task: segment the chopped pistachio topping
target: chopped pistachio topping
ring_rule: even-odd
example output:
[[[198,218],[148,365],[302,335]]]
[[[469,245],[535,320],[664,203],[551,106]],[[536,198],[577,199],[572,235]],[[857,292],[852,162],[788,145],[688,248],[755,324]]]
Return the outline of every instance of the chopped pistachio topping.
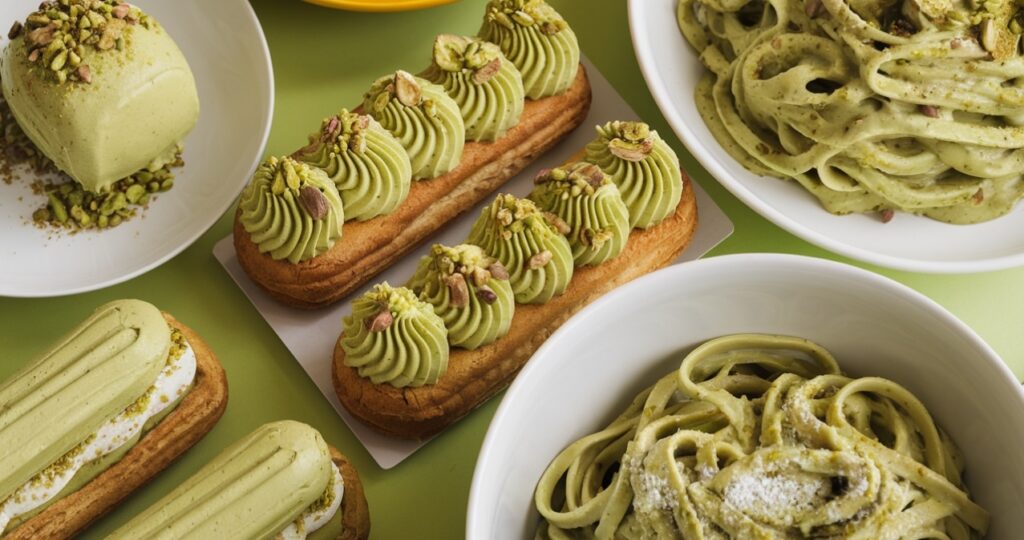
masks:
[[[568,28],[566,21],[550,6],[543,0],[492,0],[488,7],[486,18],[511,30],[517,26],[526,27],[536,27],[545,34],[556,34]]]
[[[340,155],[350,151],[360,155],[366,151],[365,131],[369,128],[373,119],[369,116],[350,112],[346,109],[342,109],[337,115],[330,116],[323,120],[319,132],[310,136],[308,145],[294,153],[293,157],[313,154],[326,145],[331,153]]]
[[[481,73],[480,79],[488,79],[498,72],[501,66],[500,53],[498,46],[478,38],[473,38],[449,34],[441,34],[435,39],[433,54],[433,60],[436,65],[445,71],[452,72],[460,72],[464,70],[474,73]]]
[[[618,158],[634,162],[643,160],[653,150],[654,140],[650,136],[650,129],[646,123],[635,121],[615,121],[605,126],[597,126],[598,136],[607,141],[609,152]]]
[[[564,199],[582,194],[592,195],[597,189],[606,184],[610,183],[610,179],[598,166],[584,162],[580,162],[568,166],[545,170],[541,171],[534,180],[536,184],[549,184],[548,189],[552,192],[558,194]]]
[[[156,194],[168,191],[173,187],[175,178],[172,169],[183,166],[180,146],[172,159],[153,169],[144,169],[111,185],[109,189],[101,193],[89,192],[67,175],[61,174],[59,182],[32,181],[33,192],[46,198],[46,203],[32,213],[32,220],[38,226],[77,231],[89,229],[102,229],[115,227],[136,216],[140,208],[146,207]],[[19,126],[6,101],[0,93],[0,178],[10,184],[14,177],[13,166],[27,164],[33,173],[40,175],[60,173],[54,163],[35,146]]]
[[[184,165],[179,150],[174,160],[154,170],[143,170],[113,184],[103,193],[93,193],[64,175],[64,182],[51,183],[36,180],[32,190],[47,197],[47,204],[33,212],[32,219],[38,226],[50,226],[74,230],[101,229],[116,227],[137,214],[138,209],[146,207],[156,194],[170,190],[174,184],[174,175],[170,169]]]
[[[92,83],[93,72],[88,64],[83,63],[87,48],[100,52],[125,50],[131,27],[139,25],[149,29],[156,23],[138,8],[120,0],[48,0],[39,5],[39,9],[29,15],[23,23],[15,22],[8,34],[11,40],[22,36],[26,47],[29,62],[43,67],[52,74],[52,79],[59,83],[73,82]]]

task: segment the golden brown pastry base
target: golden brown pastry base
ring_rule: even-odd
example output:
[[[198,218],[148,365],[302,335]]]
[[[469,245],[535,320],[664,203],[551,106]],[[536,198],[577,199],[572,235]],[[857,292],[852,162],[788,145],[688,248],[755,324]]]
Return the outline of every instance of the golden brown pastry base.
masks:
[[[369,537],[370,521],[368,506],[361,481],[355,468],[342,453],[330,446],[331,456],[333,461],[340,471],[344,482],[344,492],[340,510],[342,514],[343,531],[338,540],[365,540]]]
[[[439,432],[465,415],[510,383],[513,377],[545,340],[572,315],[594,300],[622,284],[667,265],[677,259],[688,245],[697,226],[697,209],[691,181],[684,175],[684,191],[676,212],[661,223],[647,230],[633,230],[623,253],[599,266],[577,267],[565,293],[545,304],[517,305],[509,333],[492,344],[471,351],[457,348],[451,349],[447,371],[435,385],[399,389],[386,384],[374,384],[344,364],[345,354],[339,337],[333,356],[333,380],[335,389],[343,406],[357,418],[380,432],[402,438],[426,438]]]
[[[341,239],[328,251],[312,259],[295,264],[261,253],[239,221],[237,212],[234,227],[234,243],[240,264],[253,281],[279,301],[295,307],[312,308],[325,306],[349,295],[449,221],[468,210],[518,173],[582,123],[590,108],[591,92],[585,69],[581,65],[574,83],[566,93],[534,101],[526,101],[520,122],[497,141],[487,143],[467,142],[459,165],[449,173],[433,179],[413,182],[408,197],[395,212],[363,222],[351,221],[344,225]]]
[[[143,437],[125,456],[78,490],[64,497],[40,513],[7,533],[4,540],[55,539],[70,538],[117,505],[121,501],[156,475],[208,433],[220,418],[226,407],[228,394],[227,381],[223,368],[205,342],[190,329],[165,313],[168,323],[181,331],[195,352],[197,359],[197,371],[193,387],[176,408]]]

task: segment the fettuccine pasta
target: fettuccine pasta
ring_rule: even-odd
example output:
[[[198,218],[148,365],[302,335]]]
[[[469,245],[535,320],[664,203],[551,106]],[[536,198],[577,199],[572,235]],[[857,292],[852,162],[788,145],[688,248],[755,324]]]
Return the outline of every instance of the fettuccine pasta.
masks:
[[[905,211],[952,223],[976,223],[1005,215],[1024,194],[1024,64],[1019,48],[1021,23],[1014,0],[679,0],[677,14],[680,29],[708,70],[698,83],[695,97],[699,111],[716,139],[736,160],[755,173],[796,180],[833,213]]]
[[[542,519],[537,538],[665,539],[772,539],[811,538],[963,540],[982,537],[988,528],[989,514],[970,499],[961,479],[963,461],[953,442],[937,428],[927,410],[914,395],[893,381],[875,377],[851,378],[843,375],[833,357],[817,344],[796,337],[744,334],[710,340],[685,357],[680,367],[637,396],[627,409],[606,428],[572,443],[554,459],[539,481],[534,501]]]

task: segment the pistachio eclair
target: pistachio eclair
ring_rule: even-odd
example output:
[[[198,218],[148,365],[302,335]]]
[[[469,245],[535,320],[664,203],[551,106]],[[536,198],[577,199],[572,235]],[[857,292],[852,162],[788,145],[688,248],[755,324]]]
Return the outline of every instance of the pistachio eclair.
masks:
[[[317,430],[303,423],[285,420],[264,425],[229,447],[171,493],[113,533],[108,540],[145,538],[150,539],[208,538],[227,539],[278,538],[349,539],[368,538],[369,518],[360,480],[353,467],[341,454],[329,447]]]
[[[401,70],[389,72],[370,84],[359,108],[326,118],[317,132],[292,157],[324,172],[336,185],[341,201],[328,218],[344,215],[342,225],[336,228],[312,221],[281,201],[251,198],[268,177],[259,171],[244,195],[235,219],[233,239],[240,265],[252,280],[274,298],[291,306],[312,309],[332,304],[352,293],[449,222],[478,203],[573,131],[588,114],[592,93],[586,70],[581,66],[577,39],[565,20],[543,0],[492,0],[488,5],[481,31],[477,37],[441,33],[434,42],[427,67],[416,74]],[[285,249],[305,238],[315,239],[315,249]],[[312,208],[327,208],[326,200],[307,189]]]
[[[0,538],[64,538],[72,536],[157,473],[209,431],[226,407],[227,389],[223,370],[203,341],[188,328],[150,304],[139,300],[119,300],[104,305],[11,378],[0,384]]]

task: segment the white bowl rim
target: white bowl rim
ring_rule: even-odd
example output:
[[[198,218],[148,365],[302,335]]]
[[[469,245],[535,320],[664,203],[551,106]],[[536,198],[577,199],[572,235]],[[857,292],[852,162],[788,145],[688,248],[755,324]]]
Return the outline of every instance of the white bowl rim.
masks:
[[[695,132],[679,117],[666,88],[654,68],[653,54],[645,41],[638,39],[639,32],[636,27],[646,0],[629,0],[628,13],[631,38],[637,61],[648,88],[660,111],[693,157],[720,183],[755,212],[794,235],[825,249],[855,259],[890,268],[925,273],[969,273],[993,271],[1024,266],[1024,252],[970,261],[929,261],[888,255],[844,243],[807,227],[767,204],[725,170],[724,166],[701,147],[691,142],[698,140]]]
[[[1024,408],[1024,388],[1003,360],[973,329],[935,301],[910,287],[882,275],[848,264],[821,258],[797,255],[772,253],[744,253],[711,257],[667,267],[639,278],[618,288],[598,299],[573,316],[544,342],[508,388],[489,425],[476,462],[467,505],[466,538],[471,539],[483,525],[479,520],[488,513],[486,509],[478,508],[479,492],[482,488],[484,466],[495,452],[495,439],[509,416],[512,404],[517,402],[542,362],[546,361],[547,351],[552,348],[562,335],[575,331],[576,327],[585,325],[593,313],[604,310],[624,297],[644,297],[639,289],[659,288],[666,281],[672,281],[677,274],[687,274],[705,268],[740,266],[751,268],[778,267],[800,267],[822,273],[865,282],[915,303],[952,327],[982,353],[978,360],[983,365],[993,367]]]
[[[0,296],[16,298],[45,298],[66,296],[98,290],[122,283],[141,275],[161,265],[191,246],[216,223],[235,202],[247,183],[240,183],[234,196],[218,207],[216,212],[210,212],[203,225],[198,227],[177,246],[148,263],[120,276],[106,280],[79,286],[43,291],[0,290]],[[269,73],[264,88],[269,98],[263,113],[268,120],[260,136],[259,151],[255,156],[245,178],[251,178],[262,160],[273,122],[275,98],[274,73],[272,59],[264,31],[252,5],[247,0],[233,0],[240,5],[240,10],[256,30],[256,36],[261,46],[261,51]]]

